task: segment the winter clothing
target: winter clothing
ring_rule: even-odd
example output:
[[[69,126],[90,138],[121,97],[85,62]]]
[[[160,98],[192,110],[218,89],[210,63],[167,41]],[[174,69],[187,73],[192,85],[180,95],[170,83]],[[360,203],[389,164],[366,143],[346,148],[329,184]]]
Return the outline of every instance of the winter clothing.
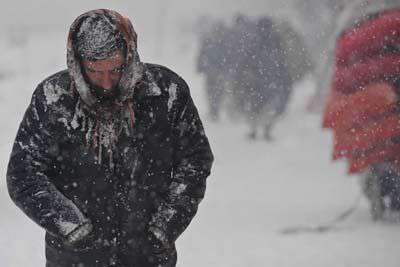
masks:
[[[10,195],[16,205],[34,221],[46,230],[46,267],[97,266],[141,267],[152,266],[175,266],[176,258],[175,241],[190,223],[205,193],[206,179],[210,172],[213,156],[200,119],[185,81],[172,71],[162,66],[142,63],[139,59],[136,48],[136,35],[129,20],[110,10],[95,10],[82,15],[72,24],[68,41],[68,71],[62,71],[46,79],[37,87],[20,126],[14,145],[7,171],[7,182]],[[105,15],[123,36],[127,51],[124,70],[119,85],[120,93],[114,102],[106,103],[99,102],[82,76],[76,48],[76,32],[83,20],[95,15]]]
[[[349,173],[354,173],[362,171],[372,164],[387,161],[397,162],[400,147],[397,138],[400,133],[400,126],[398,122],[398,78],[400,66],[398,45],[400,41],[399,28],[400,9],[392,9],[365,15],[349,28],[344,31],[338,40],[335,52],[335,66],[331,92],[327,102],[324,118],[324,127],[333,129],[335,138],[334,149],[334,159],[345,157],[349,162]]]
[[[67,242],[71,245],[73,245],[88,237],[90,233],[91,233],[93,229],[93,224],[92,226],[91,222],[87,222],[82,225],[77,227],[66,236],[66,238]]]
[[[333,129],[334,142],[333,159],[345,158],[348,163],[348,170],[350,174],[359,173],[362,177],[361,182],[364,193],[370,203],[370,210],[373,219],[383,219],[386,210],[399,210],[399,192],[400,171],[399,156],[400,148],[399,137],[400,133],[399,114],[399,87],[400,49],[399,26],[400,11],[398,3],[387,4],[382,1],[357,1],[350,4],[351,8],[344,10],[338,24],[342,25],[340,32],[335,42],[335,48],[330,93],[327,99],[323,120],[323,127]]]
[[[94,14],[79,25],[79,30],[76,35],[76,49],[81,57],[81,58],[95,60],[99,60],[107,58],[113,55],[117,50],[122,48],[124,43],[122,34],[120,32],[112,22],[112,18],[107,17],[107,14]]]
[[[400,10],[391,10],[374,15],[373,19],[361,22],[356,27],[356,29],[352,28],[344,32],[338,41],[336,51],[336,70],[333,79],[333,86],[337,90],[344,93],[350,93],[359,89],[359,87],[367,85],[375,81],[379,81],[387,79],[391,77],[400,75],[400,55],[398,45],[400,42],[400,23],[399,19],[400,15]]]
[[[322,45],[324,53],[322,54],[317,53],[316,71],[315,76],[319,78],[316,80],[318,89],[315,93],[310,102],[308,108],[314,111],[323,112],[324,105],[323,105],[330,92],[332,83],[332,77],[335,71],[335,50],[338,38],[342,35],[344,31],[352,27],[361,21],[368,19],[372,14],[376,14],[384,10],[388,10],[398,8],[398,0],[379,0],[375,1],[357,0],[353,0],[351,1],[343,1],[335,12],[334,19],[325,33],[326,39]]]

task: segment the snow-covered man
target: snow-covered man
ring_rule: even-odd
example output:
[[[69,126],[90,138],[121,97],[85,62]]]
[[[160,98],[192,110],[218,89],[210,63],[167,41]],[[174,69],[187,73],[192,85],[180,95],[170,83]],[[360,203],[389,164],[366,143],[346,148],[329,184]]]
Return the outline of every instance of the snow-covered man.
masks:
[[[101,9],[88,12],[78,17],[71,27],[68,39],[67,58],[68,69],[55,74],[43,81],[36,89],[18,131],[8,167],[7,180],[10,196],[19,208],[34,221],[46,230],[46,267],[99,266],[175,266],[177,261],[175,241],[191,222],[205,193],[206,179],[210,172],[213,156],[199,116],[185,81],[172,71],[162,66],[142,63],[138,57],[136,34],[129,20],[114,11]]]

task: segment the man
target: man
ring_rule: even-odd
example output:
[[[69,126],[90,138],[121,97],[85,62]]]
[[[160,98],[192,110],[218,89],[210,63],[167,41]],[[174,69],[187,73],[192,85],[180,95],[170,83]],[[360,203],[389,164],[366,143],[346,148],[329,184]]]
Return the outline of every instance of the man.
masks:
[[[67,54],[68,70],[60,72],[46,79],[37,87],[19,129],[8,166],[7,179],[9,192],[12,199],[29,217],[46,230],[46,267],[97,266],[175,266],[177,258],[174,242],[190,223],[204,195],[207,177],[210,172],[213,156],[201,122],[185,81],[172,71],[162,66],[142,63],[137,52],[136,34],[129,20],[116,12],[102,9],[88,12],[77,18],[70,28]]]

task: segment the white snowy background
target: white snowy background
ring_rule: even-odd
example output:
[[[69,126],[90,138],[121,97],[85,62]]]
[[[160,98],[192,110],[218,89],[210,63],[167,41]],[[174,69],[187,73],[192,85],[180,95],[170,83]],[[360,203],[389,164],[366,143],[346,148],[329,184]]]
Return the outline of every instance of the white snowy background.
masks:
[[[336,225],[332,231],[317,233],[282,234],[282,230],[289,227],[318,225],[330,221],[352,205],[360,194],[359,183],[356,177],[347,177],[344,164],[330,162],[331,134],[321,130],[321,119],[319,114],[311,114],[306,111],[307,102],[314,91],[317,77],[309,77],[296,85],[288,112],[272,133],[276,140],[270,143],[261,140],[251,142],[245,138],[246,126],[226,119],[217,124],[208,120],[203,87],[203,78],[195,72],[197,42],[191,26],[200,15],[209,14],[213,16],[228,19],[239,11],[254,16],[266,13],[285,16],[298,23],[302,18],[288,1],[245,0],[205,0],[133,1],[123,0],[105,1],[15,0],[2,2],[0,13],[0,175],[0,266],[9,267],[44,266],[44,231],[28,219],[10,200],[6,189],[5,176],[9,156],[16,131],[35,86],[46,77],[65,68],[65,41],[69,26],[77,16],[87,10],[104,7],[114,9],[130,17],[138,33],[140,54],[143,61],[166,65],[184,77],[190,86],[193,97],[200,112],[216,158],[205,198],[194,221],[177,242],[178,254],[178,266],[192,267],[303,266],[400,267],[400,226],[394,223],[374,222],[370,219],[366,200],[362,199],[361,203],[350,217]],[[313,23],[296,24],[297,29]],[[319,10],[309,10],[311,18]]]

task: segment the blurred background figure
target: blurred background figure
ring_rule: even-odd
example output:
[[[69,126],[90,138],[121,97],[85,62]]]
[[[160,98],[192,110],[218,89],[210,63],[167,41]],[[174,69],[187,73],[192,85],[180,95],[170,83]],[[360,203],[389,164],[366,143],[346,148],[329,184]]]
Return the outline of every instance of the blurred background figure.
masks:
[[[206,30],[200,37],[200,50],[197,62],[197,71],[205,76],[206,81],[205,84],[206,95],[209,108],[209,116],[213,121],[218,120],[219,116],[225,88],[225,80],[228,74],[227,63],[228,58],[227,51],[228,44],[227,39],[229,29],[227,27],[222,21],[217,21],[210,26],[210,29]]]
[[[348,163],[350,174],[359,173],[362,177],[362,188],[370,203],[371,216],[375,219],[382,219],[387,212],[400,212],[400,128],[398,124],[399,113],[400,71],[399,65],[400,59],[400,4],[388,4],[383,2],[361,1],[345,12],[347,19],[342,21],[343,26],[338,35],[335,49],[330,92],[326,104],[324,116],[324,127],[332,129],[334,133],[334,142],[333,159],[345,158]]]
[[[232,119],[242,118],[249,124],[249,131],[248,136],[253,139],[260,135],[267,140],[272,140],[271,131],[274,125],[286,109],[294,83],[301,80],[311,69],[312,63],[307,49],[301,35],[287,21],[275,19],[266,15],[254,19],[239,13],[234,18],[231,27],[219,20],[212,23],[209,30],[204,32],[200,36],[200,49],[197,64],[197,71],[205,76],[205,89],[209,106],[210,119],[217,120],[224,107]]]
[[[249,39],[248,44],[250,53],[247,55],[243,55],[241,65],[245,67],[242,73],[242,77],[238,77],[238,80],[246,81],[241,88],[247,92],[242,93],[246,97],[245,110],[247,113],[247,119],[250,125],[250,138],[256,138],[259,130],[266,140],[271,140],[271,130],[279,116],[285,111],[291,91],[292,81],[289,71],[285,62],[285,57],[283,39],[277,31],[274,22],[268,17],[262,17],[255,22],[254,33],[254,39]]]
[[[246,94],[248,94],[249,88],[249,79],[251,79],[252,71],[249,61],[254,60],[255,38],[255,25],[246,15],[238,13],[233,19],[231,45],[232,57],[229,62],[230,64],[230,83],[232,95],[230,110],[232,115],[238,114],[242,119],[246,111]]]

